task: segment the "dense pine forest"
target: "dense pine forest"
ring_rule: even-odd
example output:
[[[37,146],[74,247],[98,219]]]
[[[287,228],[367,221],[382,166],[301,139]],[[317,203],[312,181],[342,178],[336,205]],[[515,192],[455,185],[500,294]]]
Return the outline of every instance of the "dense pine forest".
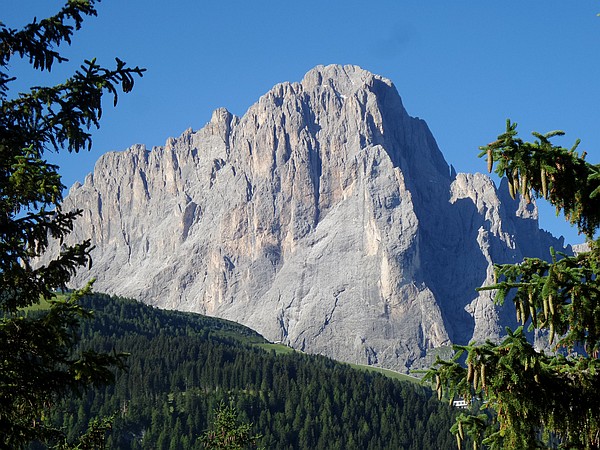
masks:
[[[430,390],[416,384],[395,380],[376,373],[362,371],[320,356],[311,356],[291,351],[276,351],[257,333],[238,324],[196,314],[159,310],[134,301],[97,294],[84,299],[85,307],[95,311],[93,318],[82,323],[82,349],[89,348],[106,351],[128,352],[128,370],[118,374],[115,385],[87,391],[83,396],[69,399],[56,409],[52,420],[72,437],[84,431],[91,418],[114,415],[113,429],[108,438],[108,447],[115,449],[141,449],[182,450],[203,448],[199,438],[213,420],[215,407],[221,402],[236,406],[241,422],[253,423],[253,432],[263,435],[259,446],[269,449],[456,449],[454,437],[448,432],[457,412],[433,397]]]

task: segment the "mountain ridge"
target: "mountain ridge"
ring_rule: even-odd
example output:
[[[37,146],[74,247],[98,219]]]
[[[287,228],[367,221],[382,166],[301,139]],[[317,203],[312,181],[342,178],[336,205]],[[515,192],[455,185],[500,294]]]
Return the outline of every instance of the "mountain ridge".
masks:
[[[355,66],[330,65],[312,68],[300,83],[279,83],[239,118],[222,108],[215,110],[209,123],[197,132],[190,129],[151,151],[140,145],[102,156],[83,184],[74,185],[65,201],[65,208],[80,208],[84,211],[70,239],[76,242],[90,236],[96,247],[92,272],[81,272],[75,280],[78,284],[94,275],[98,291],[136,298],[152,305],[219,316],[248,325],[272,341],[279,340],[307,352],[320,353],[345,361],[371,364],[402,371],[428,364],[438,348],[475,339],[497,338],[514,320],[511,310],[494,306],[489,292],[475,293],[475,288],[491,281],[493,263],[517,262],[524,256],[548,257],[548,247],[562,248],[564,243],[539,230],[535,206],[510,199],[503,184],[497,190],[489,176],[478,174],[455,174],[447,164],[424,120],[409,117],[392,82]]]

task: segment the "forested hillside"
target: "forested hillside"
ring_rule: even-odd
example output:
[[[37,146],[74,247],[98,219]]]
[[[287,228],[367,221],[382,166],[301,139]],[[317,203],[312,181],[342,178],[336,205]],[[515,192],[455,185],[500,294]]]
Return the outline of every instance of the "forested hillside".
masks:
[[[82,433],[91,417],[116,414],[113,429],[108,440],[109,449],[202,449],[199,437],[212,421],[215,406],[221,401],[235,405],[240,413],[240,420],[254,423],[253,431],[264,436],[259,444],[267,449],[437,449],[455,449],[454,437],[448,432],[456,411],[437,401],[429,390],[417,385],[388,378],[376,373],[368,373],[320,356],[310,356],[295,352],[282,353],[264,349],[266,342],[260,335],[238,324],[195,314],[158,310],[134,301],[100,295],[85,298],[85,306],[95,311],[94,318],[83,323],[81,347],[129,352],[128,371],[119,374],[115,385],[87,392],[81,399],[72,398],[59,408],[52,418],[72,436]]]

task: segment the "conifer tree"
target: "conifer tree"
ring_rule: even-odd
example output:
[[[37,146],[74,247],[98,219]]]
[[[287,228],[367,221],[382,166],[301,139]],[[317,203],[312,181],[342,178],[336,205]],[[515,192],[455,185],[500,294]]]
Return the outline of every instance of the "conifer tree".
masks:
[[[240,424],[238,421],[238,414],[236,409],[233,405],[226,406],[222,401],[218,406],[215,413],[215,418],[210,430],[206,431],[200,438],[204,448],[212,450],[222,449],[233,450],[242,450],[256,448],[257,442],[262,436],[252,434],[252,425],[247,423]]]
[[[507,121],[506,131],[495,141],[481,148],[480,157],[486,157],[488,169],[507,179],[511,196],[522,195],[528,202],[533,197],[548,199],[585,237],[590,250],[573,256],[558,253],[551,249],[552,260],[548,262],[535,258],[525,258],[520,264],[495,265],[496,283],[479,289],[496,291],[495,300],[500,305],[507,299],[514,302],[517,320],[521,325],[515,330],[507,329],[507,337],[501,342],[472,343],[465,346],[455,346],[456,354],[451,361],[439,360],[424,378],[434,381],[439,396],[461,397],[482,407],[473,409],[473,414],[461,414],[451,430],[456,436],[460,448],[466,435],[473,439],[476,450],[481,444],[493,449],[522,449],[545,448],[560,443],[561,448],[600,449],[600,293],[598,279],[600,271],[600,243],[594,237],[600,224],[600,165],[590,163],[576,151],[579,141],[570,149],[555,145],[550,140],[565,133],[556,131],[545,134],[534,133],[535,142],[526,142],[517,137],[516,124]],[[546,349],[534,348],[525,330],[534,331],[548,343]]]
[[[64,287],[78,267],[90,264],[90,240],[71,246],[63,246],[59,255],[46,265],[36,265],[36,261],[47,249],[50,238],[61,241],[72,230],[73,222],[82,211],[63,211],[60,206],[63,188],[57,166],[47,162],[43,155],[49,151],[77,152],[91,147],[90,128],[99,126],[103,96],[108,93],[116,105],[118,88],[127,93],[133,88],[134,76],[142,75],[143,69],[128,67],[118,58],[113,69],[102,68],[94,59],[87,61],[69,78],[61,84],[49,87],[34,86],[28,92],[13,94],[10,83],[17,79],[10,64],[16,57],[28,61],[33,71],[50,72],[54,66],[68,61],[57,50],[61,44],[70,44],[73,33],[80,28],[85,17],[96,15],[95,0],[69,0],[56,15],[39,21],[35,19],[20,30],[12,29],[0,22],[0,339],[0,448],[20,448],[33,440],[60,441],[60,434],[46,425],[47,409],[68,392],[79,392],[87,386],[109,382],[113,379],[112,367],[123,365],[122,355],[89,352],[73,355],[72,350],[78,340],[77,333],[79,320],[91,314],[78,304],[78,299],[89,290],[89,286],[70,296],[57,298],[55,292]],[[49,308],[39,316],[27,317],[23,310],[42,301],[49,302]],[[86,437],[95,436],[102,425]]]

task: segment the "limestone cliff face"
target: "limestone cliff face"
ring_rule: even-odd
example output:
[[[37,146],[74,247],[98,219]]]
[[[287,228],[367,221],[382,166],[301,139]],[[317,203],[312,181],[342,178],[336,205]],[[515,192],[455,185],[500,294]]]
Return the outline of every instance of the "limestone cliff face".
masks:
[[[270,340],[280,340],[308,352],[325,354],[342,360],[374,364],[403,371],[423,365],[436,348],[467,340],[497,337],[512,315],[492,305],[488,293],[477,294],[475,288],[491,280],[493,263],[517,261],[524,255],[545,257],[550,245],[560,248],[562,244],[538,228],[535,208],[510,199],[501,185],[499,193],[487,175],[452,174],[425,122],[408,116],[391,81],[353,66],[320,66],[308,72],[301,83],[279,83],[238,119],[223,108],[215,111],[210,122],[198,131],[189,130],[150,151],[138,144],[125,151],[105,154],[83,184],[73,185],[63,208],[81,208],[84,213],[70,239],[76,241],[91,237],[95,245],[93,269],[78,275],[75,285],[96,276],[95,290],[136,298],[159,307],[199,312],[234,320],[254,328]]]

